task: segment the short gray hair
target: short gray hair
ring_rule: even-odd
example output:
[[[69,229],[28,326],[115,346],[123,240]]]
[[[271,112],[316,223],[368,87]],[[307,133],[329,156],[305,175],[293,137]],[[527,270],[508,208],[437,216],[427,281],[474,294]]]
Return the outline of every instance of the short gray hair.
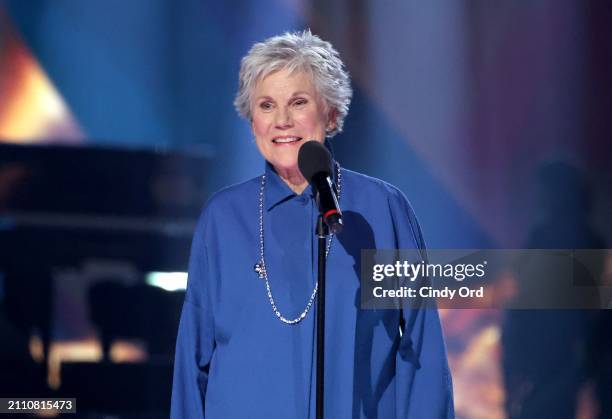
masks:
[[[251,107],[251,95],[257,83],[269,74],[279,70],[286,69],[292,72],[299,70],[306,71],[312,74],[315,89],[324,99],[327,106],[337,110],[335,129],[326,133],[329,138],[342,130],[344,120],[347,114],[352,95],[352,89],[350,83],[350,78],[338,53],[331,44],[312,34],[309,29],[301,32],[287,32],[282,35],[269,38],[262,42],[254,44],[246,56],[242,59],[239,77],[239,86],[234,105],[239,114],[248,120],[252,120]]]

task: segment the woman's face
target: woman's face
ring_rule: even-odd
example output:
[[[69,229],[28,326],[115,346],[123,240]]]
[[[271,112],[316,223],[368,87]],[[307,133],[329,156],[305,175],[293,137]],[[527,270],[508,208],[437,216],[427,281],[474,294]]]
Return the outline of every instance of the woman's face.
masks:
[[[332,116],[327,110],[323,100],[316,91],[310,75],[304,72],[296,72],[292,74],[287,70],[280,70],[270,74],[258,82],[253,92],[251,105],[252,117],[252,128],[258,148],[265,159],[274,166],[279,173],[297,169],[297,161],[298,151],[302,143],[311,140],[324,142],[326,130],[335,128]]]

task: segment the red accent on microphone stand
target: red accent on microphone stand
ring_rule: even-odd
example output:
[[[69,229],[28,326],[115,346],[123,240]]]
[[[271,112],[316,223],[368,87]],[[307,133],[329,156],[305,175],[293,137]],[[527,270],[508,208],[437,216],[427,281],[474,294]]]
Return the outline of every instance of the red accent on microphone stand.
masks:
[[[338,210],[334,209],[332,209],[328,211],[323,215],[324,219],[326,219],[331,215],[335,213],[338,213]]]

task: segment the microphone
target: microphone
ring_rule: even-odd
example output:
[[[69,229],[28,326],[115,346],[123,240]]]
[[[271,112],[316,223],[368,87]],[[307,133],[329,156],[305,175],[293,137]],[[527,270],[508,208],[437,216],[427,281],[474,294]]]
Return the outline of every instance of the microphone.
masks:
[[[320,213],[331,232],[335,234],[339,233],[343,228],[342,215],[337,198],[335,187],[332,180],[332,160],[330,152],[319,142],[312,140],[304,143],[300,148],[298,154],[298,167],[305,179],[311,184],[314,191],[315,191]]]

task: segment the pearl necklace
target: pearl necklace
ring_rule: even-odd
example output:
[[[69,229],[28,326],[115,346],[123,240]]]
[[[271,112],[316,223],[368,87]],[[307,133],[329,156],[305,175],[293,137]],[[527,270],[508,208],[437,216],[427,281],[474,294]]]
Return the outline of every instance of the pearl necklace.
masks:
[[[268,298],[272,308],[277,318],[285,324],[293,325],[299,323],[306,317],[314,302],[318,289],[318,281],[312,292],[308,302],[305,308],[299,316],[293,319],[288,319],[284,317],[278,308],[273,297],[267,273],[264,255],[264,231],[263,220],[264,196],[266,177],[264,173],[261,178],[261,182],[259,198],[259,233],[260,261],[254,265],[254,270],[258,274],[260,279],[264,279]],[[340,201],[341,187],[342,181],[339,163],[335,163],[336,167],[338,184],[338,201]],[[327,244],[325,256],[327,259],[333,239],[333,234],[330,234]]]

